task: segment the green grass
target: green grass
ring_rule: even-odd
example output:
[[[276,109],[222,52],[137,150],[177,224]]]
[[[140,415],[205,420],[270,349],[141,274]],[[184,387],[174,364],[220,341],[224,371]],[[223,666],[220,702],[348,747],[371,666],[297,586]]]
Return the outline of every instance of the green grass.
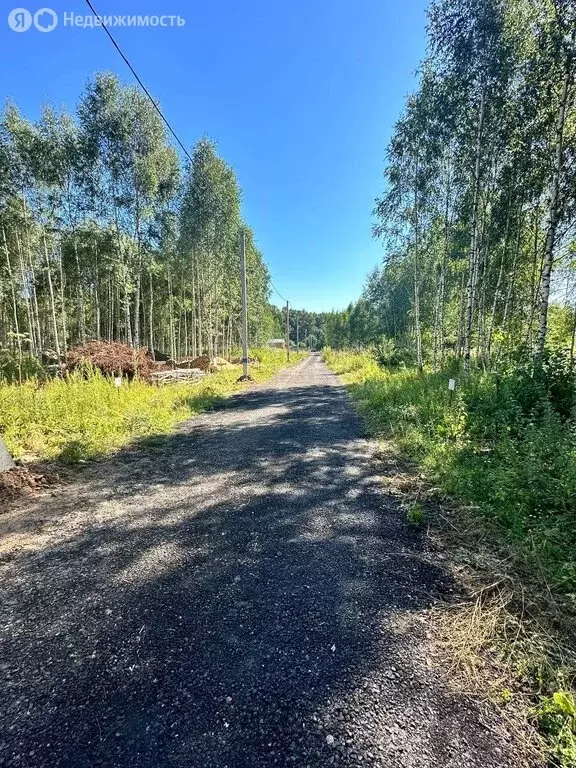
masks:
[[[74,462],[95,458],[114,451],[138,438],[169,433],[179,423],[245,386],[236,382],[242,370],[236,367],[208,376],[199,383],[188,385],[153,385],[136,380],[116,388],[112,380],[96,372],[87,378],[77,373],[65,380],[57,379],[44,383],[33,379],[20,384],[0,384],[0,433],[13,457]],[[261,362],[259,367],[253,366],[250,371],[256,381],[264,381],[287,365],[284,351],[263,349],[252,352]],[[291,355],[291,365],[306,355]]]
[[[480,531],[485,525],[521,589],[519,603],[523,611],[525,598],[541,610],[539,621],[546,621],[546,643],[540,643],[542,627],[539,623],[525,645],[516,641],[510,649],[504,636],[493,644],[512,664],[522,689],[529,685],[536,704],[530,714],[545,737],[551,766],[576,767],[576,711],[574,703],[574,668],[572,643],[576,602],[576,427],[574,421],[574,382],[560,363],[552,361],[541,378],[520,366],[497,374],[474,373],[467,381],[458,376],[456,391],[451,397],[447,381],[456,374],[450,369],[437,373],[409,368],[381,368],[369,353],[327,350],[323,353],[328,366],[343,379],[373,435],[392,440],[401,451],[415,460],[430,481],[467,507],[464,531],[471,517]],[[419,509],[410,505],[406,517],[411,524],[421,524]]]
[[[418,502],[413,502],[408,506],[406,514],[406,518],[408,523],[414,527],[418,528],[423,526],[425,519],[425,511],[422,505]]]
[[[548,583],[554,591],[569,600],[576,594],[576,444],[573,421],[562,419],[545,396],[539,401],[532,381],[522,375],[501,375],[475,374],[466,382],[458,379],[456,391],[451,398],[448,388],[449,371],[436,373],[411,369],[384,369],[379,367],[368,353],[339,352],[326,350],[325,358],[330,367],[343,378],[372,432],[392,439],[404,453],[417,460],[429,478],[455,497],[477,508],[480,513],[499,525],[522,550],[527,559],[545,572]]]
[[[567,691],[557,690],[551,696],[544,698],[534,712],[541,730],[545,734],[550,745],[552,755],[557,764],[561,766],[576,766],[576,706],[573,694]]]

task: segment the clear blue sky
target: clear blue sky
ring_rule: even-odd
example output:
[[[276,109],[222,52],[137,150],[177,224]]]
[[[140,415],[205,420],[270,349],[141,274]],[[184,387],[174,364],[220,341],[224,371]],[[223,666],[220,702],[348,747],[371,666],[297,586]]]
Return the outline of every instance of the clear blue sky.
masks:
[[[414,88],[414,73],[425,52],[426,0],[290,0],[221,0],[216,2],[173,0],[92,0],[99,14],[179,14],[187,20],[184,28],[115,28],[111,31],[187,147],[204,134],[215,140],[223,157],[235,168],[243,193],[243,215],[254,230],[277,287],[294,307],[320,311],[345,306],[359,295],[367,272],[381,260],[382,248],[371,236],[371,209],[382,188],[385,147],[406,95]],[[82,0],[45,0],[60,16],[60,25],[50,33],[10,31],[6,18],[14,3],[4,3],[0,28],[0,98],[12,97],[28,117],[37,118],[41,103],[48,102],[73,109],[86,81],[98,70],[115,71],[128,83],[132,77],[102,30],[62,27],[62,12],[89,13]],[[44,4],[19,1],[33,12]]]

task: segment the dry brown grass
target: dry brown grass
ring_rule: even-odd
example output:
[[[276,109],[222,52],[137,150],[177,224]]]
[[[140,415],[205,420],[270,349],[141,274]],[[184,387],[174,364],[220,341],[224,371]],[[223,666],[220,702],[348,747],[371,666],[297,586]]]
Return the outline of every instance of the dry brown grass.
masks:
[[[510,730],[524,746],[526,765],[545,765],[548,760],[547,744],[537,729],[535,710],[541,697],[549,695],[559,687],[569,686],[576,677],[576,645],[574,616],[571,604],[559,600],[550,588],[542,572],[526,559],[526,550],[517,550],[499,529],[471,508],[459,505],[426,482],[415,463],[398,455],[392,442],[381,443],[380,457],[384,465],[382,479],[386,487],[403,505],[422,504],[426,510],[425,557],[449,571],[456,585],[456,598],[436,602],[430,613],[430,627],[441,662],[448,665],[449,677],[453,690],[473,696],[497,709]]]

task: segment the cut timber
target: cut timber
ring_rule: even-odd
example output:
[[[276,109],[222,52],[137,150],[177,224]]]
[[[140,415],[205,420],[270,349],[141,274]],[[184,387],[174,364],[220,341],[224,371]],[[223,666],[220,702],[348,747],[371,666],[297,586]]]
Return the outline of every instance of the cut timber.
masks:
[[[10,455],[4,443],[0,437],[0,473],[14,468],[15,464]]]
[[[178,368],[178,369],[154,371],[151,375],[151,380],[160,383],[190,383],[205,378],[206,372],[197,368],[187,369]]]

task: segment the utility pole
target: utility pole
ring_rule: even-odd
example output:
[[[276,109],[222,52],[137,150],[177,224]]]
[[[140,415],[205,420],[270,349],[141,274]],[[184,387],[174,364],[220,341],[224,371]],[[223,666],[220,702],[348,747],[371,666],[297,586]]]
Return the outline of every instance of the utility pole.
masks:
[[[299,350],[299,316],[297,313],[296,318],[296,345],[297,353]]]
[[[242,357],[243,373],[239,380],[242,381],[251,381],[248,369],[248,325],[247,302],[247,285],[246,270],[245,247],[245,234],[244,230],[240,230],[239,237],[241,283],[242,313]]]
[[[290,360],[290,320],[289,307],[289,303],[287,300],[286,305],[286,337],[287,357],[288,363]]]

